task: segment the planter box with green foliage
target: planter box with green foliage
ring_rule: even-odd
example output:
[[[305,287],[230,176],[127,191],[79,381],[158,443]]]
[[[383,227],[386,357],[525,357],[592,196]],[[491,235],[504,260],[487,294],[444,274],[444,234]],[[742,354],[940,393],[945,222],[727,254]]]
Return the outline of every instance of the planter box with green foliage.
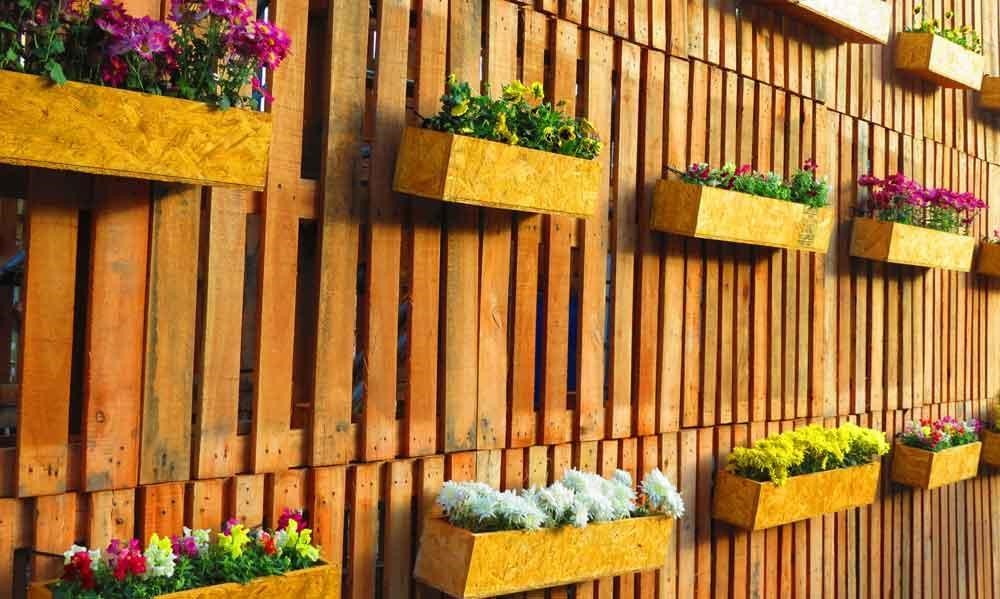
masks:
[[[917,77],[944,87],[973,90],[980,90],[984,69],[983,54],[975,52],[934,33],[916,32],[900,32],[896,38],[895,61],[896,68]]]

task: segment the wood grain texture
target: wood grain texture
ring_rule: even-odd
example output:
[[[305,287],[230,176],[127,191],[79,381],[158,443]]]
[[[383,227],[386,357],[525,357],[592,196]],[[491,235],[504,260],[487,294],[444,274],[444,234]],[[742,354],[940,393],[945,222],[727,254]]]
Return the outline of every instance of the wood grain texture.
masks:
[[[653,200],[650,228],[692,237],[823,253],[827,251],[833,227],[833,210],[828,207],[812,209],[802,204],[681,182],[676,180],[661,180],[657,185]]]
[[[992,243],[982,242],[978,244],[976,252],[976,272],[982,275],[994,277],[1000,277],[1000,244]]]
[[[976,241],[974,237],[943,232],[916,226],[880,221],[868,218],[854,218],[852,228],[850,247],[850,255],[884,262],[967,272],[971,270]]]
[[[453,526],[440,519],[432,519],[425,523],[414,573],[416,579],[455,597],[471,599],[549,587],[656,568],[666,561],[666,545],[674,525],[673,520],[665,515],[591,524],[583,528],[568,527],[535,531],[514,531],[475,534]]]
[[[496,142],[412,127],[404,131],[397,160],[393,189],[398,192],[445,201],[489,207],[569,216],[588,217],[594,213],[601,165],[597,160],[585,160]]]
[[[333,565],[322,565],[286,573],[282,575],[256,579],[246,584],[229,583],[157,596],[161,599],[224,599],[240,597],[252,598],[341,599],[341,570]],[[28,594],[28,599],[53,599],[53,594],[49,587],[53,582],[31,584]]]
[[[772,7],[792,17],[815,26],[845,42],[879,44],[887,43],[890,33],[892,10],[892,3],[881,0],[757,0],[758,3]]]
[[[982,80],[978,102],[979,106],[984,109],[994,111],[1000,110],[1000,76],[995,76],[985,75]]]
[[[838,469],[791,477],[783,484],[779,486],[771,482],[762,483],[738,476],[726,470],[719,470],[715,481],[713,517],[750,531],[758,531],[839,511],[869,505],[877,498],[881,462],[877,461],[867,465]]]
[[[221,111],[202,103],[72,82],[55,87],[42,77],[2,71],[0,81],[0,163],[201,185],[214,185],[263,189],[271,137],[271,120],[268,114],[238,109]]]
[[[980,459],[982,463],[991,466],[1000,467],[1000,434],[989,430],[983,430],[980,435],[982,446]]]
[[[891,480],[909,486],[929,490],[975,477],[978,472],[982,442],[975,442],[934,452],[896,442],[892,458]]]
[[[895,68],[944,87],[979,91],[982,83],[984,67],[983,55],[971,51],[940,36],[931,33],[901,32],[896,36]]]

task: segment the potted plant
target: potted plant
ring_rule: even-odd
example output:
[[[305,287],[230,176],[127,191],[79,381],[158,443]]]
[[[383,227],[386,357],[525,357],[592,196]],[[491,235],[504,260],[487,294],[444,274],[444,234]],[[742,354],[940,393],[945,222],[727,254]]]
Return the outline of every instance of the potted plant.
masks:
[[[826,253],[833,226],[833,211],[828,206],[828,184],[816,176],[817,165],[811,158],[787,182],[775,173],[760,173],[746,164],[737,168],[731,164],[715,169],[704,163],[692,164],[675,179],[665,179],[658,182],[654,194],[650,222],[650,228],[685,236]]]
[[[137,538],[126,541],[115,539],[103,550],[74,545],[64,553],[64,573],[61,580],[32,584],[28,599],[122,599],[169,596],[173,599],[196,599],[208,596],[224,597],[264,596],[293,599],[317,599],[340,596],[340,569],[321,563],[318,548],[312,544],[311,534],[300,512],[285,509],[275,530],[250,529],[234,520],[229,520],[217,536],[207,529],[198,530],[184,529],[183,534],[170,537],[153,534],[145,548]]]
[[[166,181],[262,189],[266,175],[271,133],[270,115],[252,110],[268,94],[260,80],[262,71],[276,69],[288,53],[290,41],[286,33],[271,23],[256,20],[243,0],[172,0],[169,22],[132,16],[116,1],[78,2],[67,0],[0,1],[0,163]]]
[[[984,237],[978,247],[976,262],[976,269],[979,274],[990,276],[1000,276],[1000,230],[994,230],[993,235]]]
[[[982,463],[996,467],[1000,467],[1000,395],[993,400],[991,411],[992,424],[989,426],[984,426],[980,432],[982,446],[981,457]]]
[[[500,98],[474,94],[467,82],[459,82],[453,74],[448,79],[440,113],[424,120],[422,127],[407,127],[404,131],[397,158],[393,188],[397,192],[443,201],[514,210],[589,218],[594,213],[601,183],[601,165],[596,159],[602,149],[597,134],[589,121],[565,114],[562,103],[554,105],[543,101],[543,87],[539,82],[528,85],[515,81],[503,87]]]
[[[959,193],[944,189],[927,189],[900,173],[881,179],[868,174],[859,177],[858,184],[871,190],[870,197],[860,205],[853,223],[850,252],[853,256],[894,263],[967,272],[971,269],[976,240],[968,235],[971,223],[986,204],[970,193]]]
[[[736,447],[730,455],[726,467],[716,474],[713,517],[744,529],[755,531],[803,520],[824,514],[871,504],[877,495],[881,463],[878,457],[890,451],[883,432],[846,423],[839,427],[831,429],[813,425],[771,436],[754,443],[752,447]]]
[[[500,492],[480,482],[446,482],[436,502],[444,509],[445,519],[435,518],[425,522],[414,572],[415,579],[457,598],[479,598],[544,588],[662,567],[666,559],[667,543],[674,519],[683,516],[685,506],[675,488],[657,468],[644,478],[637,495],[629,474],[618,470],[611,479],[569,469],[563,479],[546,488]]]
[[[984,75],[982,80],[979,98],[979,106],[984,109],[993,111],[1000,110],[1000,76]]]
[[[944,87],[979,90],[982,84],[984,64],[981,36],[968,26],[956,27],[950,25],[955,14],[950,10],[946,11],[943,22],[935,18],[926,18],[921,15],[922,8],[919,4],[914,8],[915,24],[896,34],[895,68]]]
[[[961,422],[949,416],[935,421],[924,419],[908,423],[903,433],[898,437],[893,456],[891,477],[894,482],[923,489],[932,489],[977,476],[982,444],[978,436],[981,425],[976,419]]]
[[[859,43],[884,44],[888,41],[891,19],[891,4],[880,0],[757,0],[758,3],[773,7],[783,12],[817,27],[844,42]]]

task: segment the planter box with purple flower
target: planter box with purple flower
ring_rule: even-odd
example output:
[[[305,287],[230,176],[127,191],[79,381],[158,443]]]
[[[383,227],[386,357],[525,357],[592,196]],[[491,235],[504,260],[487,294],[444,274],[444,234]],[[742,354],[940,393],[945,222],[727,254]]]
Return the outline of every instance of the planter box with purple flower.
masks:
[[[241,109],[220,110],[203,103],[74,82],[57,85],[40,76],[0,71],[0,163],[199,185],[262,189],[265,182],[271,138],[271,119],[269,114]]]
[[[973,237],[894,222],[887,222],[869,218],[854,218],[853,223],[850,250],[852,256],[885,262],[966,272],[971,270],[976,241]]]
[[[914,32],[900,32],[896,36],[895,63],[896,68],[930,82],[946,87],[973,90],[979,90],[982,84],[984,68],[984,58],[982,54],[975,52],[934,33]]]
[[[797,19],[809,23],[843,41],[857,43],[884,44],[888,42],[892,14],[890,3],[879,0],[757,0],[757,3],[772,7]]]
[[[654,194],[650,223],[652,229],[685,236],[788,249],[826,253],[833,228],[834,214],[830,207],[814,208],[800,203],[747,194],[717,187],[710,187],[671,179],[658,181]]]

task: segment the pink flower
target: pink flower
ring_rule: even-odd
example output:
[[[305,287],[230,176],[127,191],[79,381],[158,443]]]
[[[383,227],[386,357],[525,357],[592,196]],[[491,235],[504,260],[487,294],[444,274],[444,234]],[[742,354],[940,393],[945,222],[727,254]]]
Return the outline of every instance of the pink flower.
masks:
[[[301,530],[306,527],[306,522],[303,513],[298,510],[292,510],[286,507],[279,518],[278,523],[277,530],[284,530],[287,526],[289,522],[293,520],[296,521],[298,530]]]
[[[818,166],[816,162],[813,158],[808,158],[803,165],[803,169],[810,172],[815,173],[817,170]]]
[[[119,87],[124,84],[128,71],[128,67],[124,60],[117,56],[112,56],[102,64],[101,71],[102,81],[107,85],[113,87]]]
[[[254,76],[251,80],[252,87],[253,91],[258,92],[265,101],[266,104],[272,104],[274,100],[273,96],[269,92],[258,77]]]

